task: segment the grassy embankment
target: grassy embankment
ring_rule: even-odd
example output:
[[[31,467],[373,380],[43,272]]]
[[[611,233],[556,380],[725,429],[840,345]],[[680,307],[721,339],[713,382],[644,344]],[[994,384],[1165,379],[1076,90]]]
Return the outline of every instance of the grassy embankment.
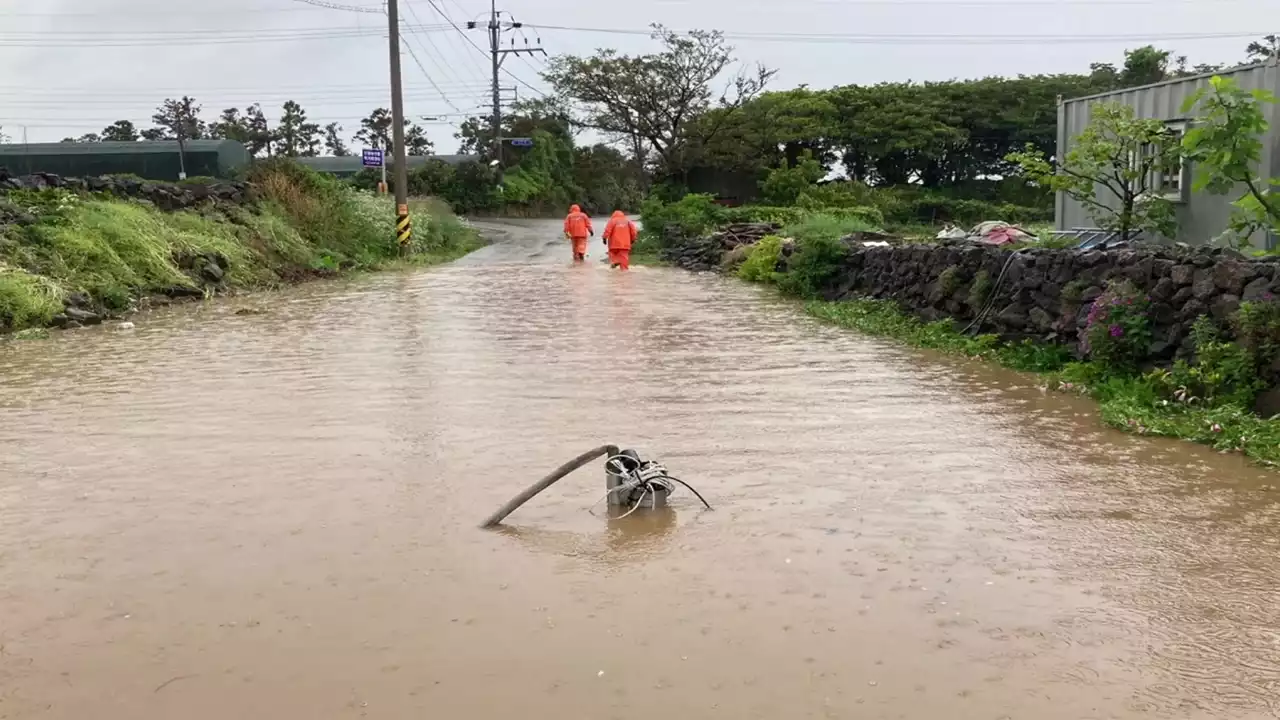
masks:
[[[1280,418],[1263,419],[1251,411],[1256,396],[1266,385],[1262,378],[1280,353],[1280,301],[1244,303],[1227,328],[1217,327],[1206,317],[1196,325],[1196,358],[1165,368],[1148,368],[1140,359],[1147,343],[1143,297],[1131,305],[1121,304],[1122,313],[1086,329],[1091,349],[1084,361],[1076,360],[1069,347],[1025,341],[1017,344],[1001,342],[995,335],[963,335],[951,321],[922,322],[891,301],[869,299],[835,302],[818,300],[819,291],[837,275],[847,249],[838,239],[852,232],[876,229],[875,216],[864,212],[783,211],[748,208],[734,210],[748,219],[781,221],[784,229],[751,247],[735,271],[744,280],[774,286],[782,295],[803,301],[805,312],[823,321],[875,336],[895,339],[910,345],[990,361],[1015,370],[1037,374],[1046,388],[1088,395],[1098,402],[1106,425],[1139,434],[1187,439],[1229,452],[1240,452],[1263,464],[1280,468]],[[704,232],[718,224],[735,220],[699,201],[689,200],[652,209],[659,222],[680,224],[690,233]],[[775,272],[784,237],[795,239],[796,249],[783,273]],[[654,232],[645,237],[646,251],[655,255],[662,239]],[[1126,331],[1118,338],[1111,336],[1109,323],[1121,323]]]
[[[478,236],[437,200],[414,201],[414,235],[409,254],[402,258],[394,239],[394,214],[387,198],[353,190],[336,180],[283,161],[256,166],[251,178],[262,197],[253,207],[208,207],[198,211],[163,212],[147,203],[55,189],[13,191],[0,196],[0,334],[47,326],[71,293],[86,293],[94,309],[108,313],[126,313],[140,298],[153,295],[230,292],[273,287],[343,271],[377,269],[393,264],[433,264],[458,257],[481,245]],[[212,287],[193,268],[192,258],[219,258],[225,266],[225,276]]]

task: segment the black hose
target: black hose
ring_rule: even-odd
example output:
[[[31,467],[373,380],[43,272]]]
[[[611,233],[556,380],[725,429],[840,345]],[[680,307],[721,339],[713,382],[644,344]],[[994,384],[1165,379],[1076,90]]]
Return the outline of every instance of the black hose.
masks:
[[[962,330],[960,334],[966,334],[977,325],[980,330],[979,324],[994,305],[1001,284],[1015,256],[1023,252],[1025,248],[1011,252],[1009,256],[1006,260],[997,279],[992,288],[991,293],[986,303],[971,323]]]
[[[706,507],[709,511],[713,509],[701,494],[689,484],[684,481],[672,476],[667,475],[661,477],[664,479],[671,480],[679,483],[691,491]]]
[[[491,528],[501,523],[506,517],[535,496],[559,480],[591,461],[601,456],[609,457],[618,454],[619,448],[613,445],[604,445],[586,452],[569,461],[516,496],[490,516],[481,526],[481,528]]]

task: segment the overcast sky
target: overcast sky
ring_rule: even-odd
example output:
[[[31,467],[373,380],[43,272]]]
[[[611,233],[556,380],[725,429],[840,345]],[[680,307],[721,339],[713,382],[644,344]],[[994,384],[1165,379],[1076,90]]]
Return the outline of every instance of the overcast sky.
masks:
[[[637,54],[654,46],[643,34],[606,33],[599,30],[641,31],[655,21],[676,29],[713,28],[732,34],[774,34],[774,39],[734,38],[740,60],[779,68],[773,88],[1062,72],[1084,72],[1092,61],[1121,62],[1124,49],[1150,42],[1188,56],[1190,63],[1240,61],[1250,36],[1266,34],[1265,25],[1280,16],[1280,0],[619,0],[502,0],[498,5],[522,23],[584,28],[579,30],[526,30],[516,43],[540,41],[549,53],[587,54],[602,46]],[[221,108],[261,102],[273,118],[284,100],[297,99],[316,122],[339,121],[351,135],[371,108],[388,105],[388,55],[379,0],[329,0],[374,11],[363,13],[312,7],[297,0],[0,0],[0,125],[13,141],[52,141],[99,130],[119,118],[147,127],[152,110],[165,96],[193,95],[211,119]],[[426,127],[440,152],[456,148],[452,125],[461,114],[478,114],[487,100],[488,60],[447,24],[430,0],[402,0],[402,22],[418,29],[405,36],[412,55],[403,56],[408,115],[441,117]],[[488,12],[485,0],[433,0],[459,26]],[[511,58],[505,68],[531,86],[546,90],[537,73],[540,59]],[[534,92],[505,73],[502,80],[525,96]],[[469,33],[476,45],[485,46],[484,32]],[[840,35],[821,41],[795,35]]]

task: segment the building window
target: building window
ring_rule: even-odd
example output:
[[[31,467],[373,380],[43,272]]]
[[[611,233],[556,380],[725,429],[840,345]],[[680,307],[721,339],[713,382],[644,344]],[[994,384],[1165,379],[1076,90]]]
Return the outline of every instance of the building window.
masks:
[[[1145,181],[1149,192],[1174,202],[1187,202],[1189,170],[1185,161],[1180,158],[1177,168],[1169,172],[1153,168]],[[1169,133],[1167,142],[1180,144],[1186,131],[1186,123],[1182,121],[1166,123]],[[1147,158],[1159,152],[1155,146],[1149,145],[1141,150]]]

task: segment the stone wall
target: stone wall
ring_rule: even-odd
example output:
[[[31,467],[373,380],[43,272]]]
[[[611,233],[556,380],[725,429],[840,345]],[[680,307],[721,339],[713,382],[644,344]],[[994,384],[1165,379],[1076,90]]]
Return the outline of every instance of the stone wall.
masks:
[[[1092,304],[1112,279],[1124,278],[1150,296],[1153,340],[1150,350],[1152,360],[1167,360],[1191,352],[1190,329],[1197,318],[1207,313],[1225,322],[1243,302],[1280,298],[1280,258],[1252,259],[1230,250],[1204,248],[1150,247],[1104,251],[1025,249],[1018,252],[963,241],[941,244],[899,244],[886,247],[865,247],[859,237],[845,239],[850,249],[843,268],[823,293],[829,300],[868,297],[892,299],[926,320],[949,318],[968,324],[994,298],[980,325],[981,330],[1014,339],[1027,337],[1074,345]],[[735,243],[722,235],[687,239],[668,235],[664,257],[681,268],[701,271],[718,269]],[[778,270],[786,270],[786,246]]]
[[[246,182],[223,180],[204,182],[167,183],[120,176],[109,176],[82,178],[67,178],[47,173],[19,176],[12,175],[0,167],[0,197],[7,191],[18,189],[41,189],[51,187],[80,191],[107,193],[115,197],[147,200],[162,210],[173,211],[194,208],[210,202],[241,204],[252,202],[256,197],[252,187]]]

